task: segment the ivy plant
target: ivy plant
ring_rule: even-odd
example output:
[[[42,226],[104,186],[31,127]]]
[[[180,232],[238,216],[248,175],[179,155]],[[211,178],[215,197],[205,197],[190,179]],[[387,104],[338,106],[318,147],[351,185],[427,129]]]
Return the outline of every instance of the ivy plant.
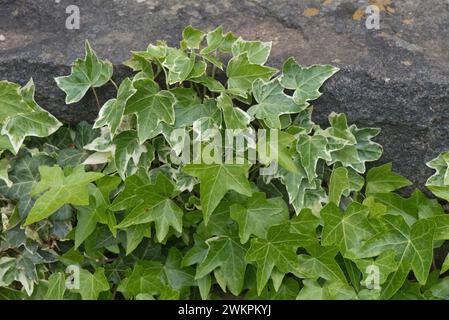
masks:
[[[74,127],[63,125],[34,101],[33,80],[23,87],[6,81],[0,81],[1,158],[0,163],[1,224],[0,229],[0,299],[218,299],[232,296],[247,299],[449,299],[449,258],[445,258],[444,242],[449,239],[449,218],[438,201],[417,190],[407,197],[396,191],[412,185],[409,180],[392,171],[392,163],[374,167],[370,163],[381,158],[382,147],[372,140],[381,132],[376,128],[362,128],[349,124],[344,113],[330,113],[327,126],[312,121],[313,102],[321,96],[321,86],[339,70],[331,65],[302,66],[293,58],[288,58],[279,70],[267,65],[272,43],[245,40],[219,27],[207,33],[189,26],[184,29],[178,48],[159,40],[142,51],[133,51],[125,64],[129,69],[128,75],[118,85],[113,79],[113,64],[99,57],[87,41],[85,58],[75,60],[70,74],[56,78],[56,83],[66,95],[66,104],[83,102],[87,92],[92,90],[100,110],[94,123],[83,122]],[[449,200],[448,153],[428,163],[436,172],[427,183],[429,189],[444,200]],[[101,104],[98,93],[107,82],[116,87],[116,95]]]

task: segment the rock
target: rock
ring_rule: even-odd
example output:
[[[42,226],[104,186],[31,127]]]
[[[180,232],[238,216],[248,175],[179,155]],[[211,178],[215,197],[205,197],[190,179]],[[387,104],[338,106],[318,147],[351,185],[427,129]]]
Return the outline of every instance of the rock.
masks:
[[[68,106],[64,105],[64,95],[55,85],[53,77],[70,73],[70,65],[75,58],[83,56],[83,41],[88,38],[100,57],[110,59],[116,67],[115,77],[119,80],[128,72],[119,64],[129,57],[129,50],[142,50],[149,43],[162,38],[172,45],[176,45],[185,26],[189,24],[208,31],[218,25],[245,38],[273,41],[272,57],[269,64],[279,67],[285,58],[293,55],[301,64],[328,63],[341,67],[341,71],[324,86],[324,94],[315,104],[315,118],[321,123],[325,123],[328,114],[333,111],[346,113],[350,122],[362,126],[379,126],[383,131],[377,140],[384,145],[385,154],[381,162],[393,161],[395,169],[422,187],[431,172],[423,163],[433,158],[441,151],[449,149],[449,50],[449,2],[436,0],[372,0],[366,1],[334,0],[301,2],[294,0],[224,0],[214,3],[209,1],[153,0],[100,0],[94,1],[2,0],[0,15],[0,78],[23,84],[32,76],[37,84],[37,101],[61,120],[72,124],[82,120],[92,121],[96,117],[97,108],[93,98],[89,95],[80,103]],[[70,5],[78,5],[81,16],[80,30],[67,30],[64,23],[69,15],[65,9]],[[366,18],[365,7],[375,4],[380,10],[380,30],[368,29],[365,24]],[[100,98],[104,103],[113,90],[108,87],[100,90]]]

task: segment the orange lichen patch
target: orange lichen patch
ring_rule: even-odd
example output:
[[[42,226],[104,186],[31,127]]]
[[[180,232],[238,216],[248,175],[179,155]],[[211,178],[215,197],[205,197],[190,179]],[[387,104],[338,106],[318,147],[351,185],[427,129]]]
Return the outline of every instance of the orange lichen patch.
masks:
[[[402,23],[406,25],[410,25],[414,23],[414,19],[405,19],[401,21],[403,22]]]
[[[360,9],[357,9],[354,13],[352,17],[354,21],[355,20],[360,21],[363,17],[364,16],[364,12],[363,9],[359,8]]]
[[[311,17],[317,15],[319,13],[319,9],[315,8],[307,8],[303,13],[303,15],[307,17]]]
[[[326,6],[332,4],[333,0],[326,0],[323,2],[323,6]]]
[[[381,11],[387,11],[391,13],[394,13],[395,11],[390,5],[392,4],[392,0],[369,0],[369,4],[374,5],[375,5],[380,8],[378,9]]]

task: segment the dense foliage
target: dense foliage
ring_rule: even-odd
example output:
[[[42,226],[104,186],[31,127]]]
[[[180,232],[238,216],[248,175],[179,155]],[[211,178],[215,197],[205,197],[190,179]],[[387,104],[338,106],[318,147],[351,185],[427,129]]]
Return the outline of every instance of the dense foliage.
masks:
[[[117,95],[101,106],[95,124],[81,123],[73,129],[64,125],[34,102],[34,85],[32,80],[24,87],[5,81],[0,82],[1,155],[0,299],[211,299],[235,296],[248,299],[449,299],[448,258],[444,259],[444,241],[449,239],[449,217],[438,202],[417,189],[407,198],[394,191],[411,185],[410,181],[393,172],[391,163],[372,168],[366,173],[366,164],[381,158],[382,146],[372,141],[380,130],[349,125],[344,114],[329,114],[329,126],[324,128],[312,121],[312,101],[320,97],[320,86],[339,70],[329,65],[300,66],[293,58],[287,60],[280,71],[266,65],[272,43],[243,40],[218,28],[206,34],[189,26],[184,30],[180,48],[173,48],[161,41],[149,45],[146,51],[135,51],[125,64],[135,73],[117,85],[112,81],[113,67],[109,61],[99,59],[87,41],[85,58],[75,61],[70,75],[56,78],[57,85],[66,93],[66,104],[79,103],[90,89],[98,100],[96,89],[110,82],[117,88]],[[442,199],[449,200],[449,152],[428,163],[436,172],[427,183],[429,190]],[[231,131],[231,141],[244,137],[243,148],[225,143]],[[249,156],[259,154],[256,162]]]

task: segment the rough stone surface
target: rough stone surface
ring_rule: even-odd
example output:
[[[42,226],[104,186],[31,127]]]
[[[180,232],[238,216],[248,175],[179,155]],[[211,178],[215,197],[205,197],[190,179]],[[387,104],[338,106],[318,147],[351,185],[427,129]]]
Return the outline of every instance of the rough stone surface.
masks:
[[[37,101],[62,120],[71,123],[83,120],[92,120],[97,113],[93,98],[88,96],[80,104],[65,106],[63,94],[56,87],[52,77],[68,74],[71,62],[83,54],[83,42],[87,37],[101,57],[110,59],[116,66],[129,57],[129,49],[142,50],[150,42],[162,38],[172,45],[177,44],[183,28],[189,24],[207,30],[219,25],[246,38],[273,41],[271,64],[278,67],[285,58],[293,55],[301,64],[328,63],[339,66],[342,70],[324,86],[325,93],[316,103],[315,118],[324,123],[330,111],[345,112],[350,122],[362,126],[377,126],[383,130],[378,140],[386,149],[382,162],[393,161],[395,169],[421,186],[431,173],[423,164],[449,146],[449,0],[328,0],[324,1],[270,0],[232,0],[210,1],[168,0],[96,0],[92,1],[62,0],[0,0],[0,79],[23,83],[32,76],[37,84]],[[380,7],[380,30],[367,30],[363,11],[370,3]],[[81,28],[77,30],[66,30],[65,25],[67,5],[78,5],[81,13]],[[112,88],[104,88],[100,98],[104,101]],[[118,67],[118,79],[127,71],[122,67]]]

